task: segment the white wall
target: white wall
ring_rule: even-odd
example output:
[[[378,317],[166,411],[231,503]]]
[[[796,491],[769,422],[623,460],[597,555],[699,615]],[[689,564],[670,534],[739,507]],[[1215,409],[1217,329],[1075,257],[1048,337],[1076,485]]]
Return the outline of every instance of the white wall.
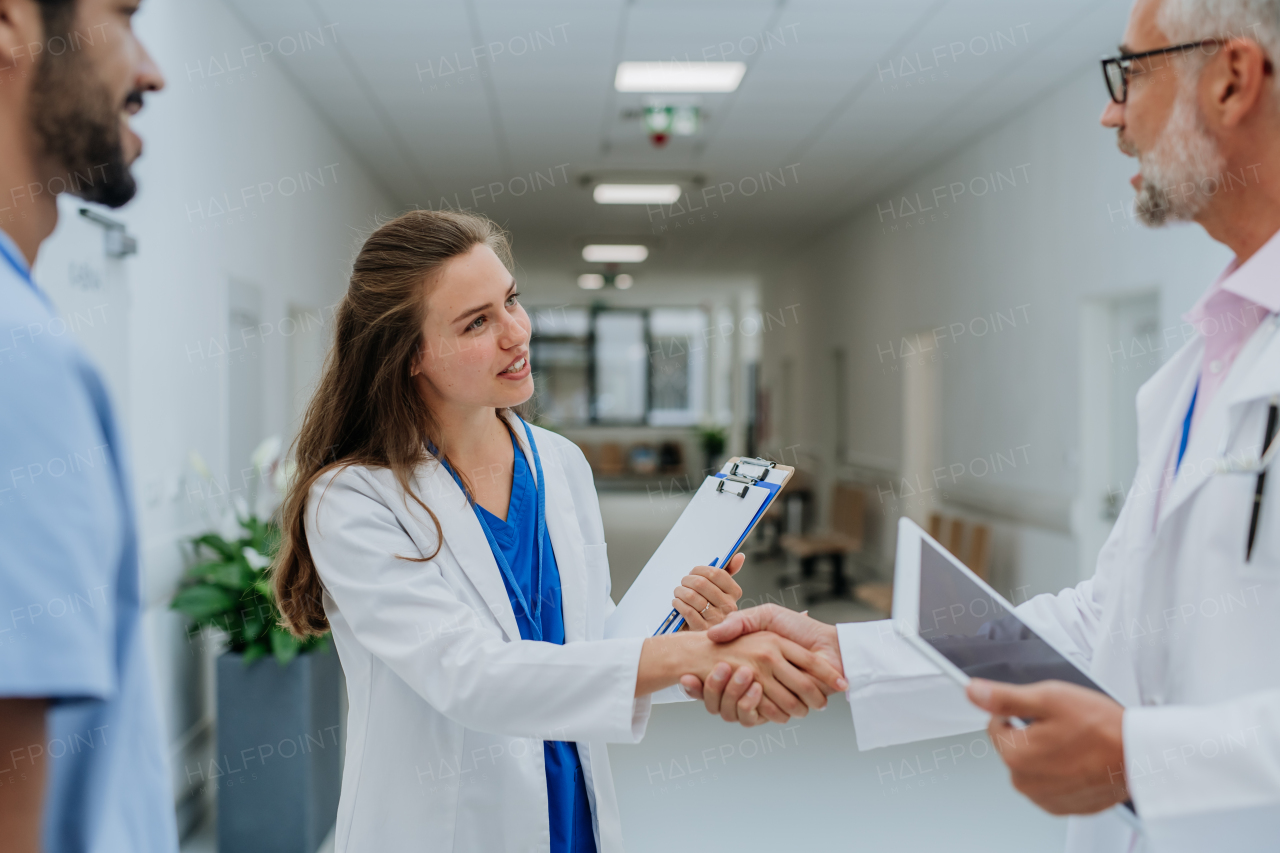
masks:
[[[1133,162],[1116,152],[1114,134],[1096,123],[1106,98],[1095,63],[1089,62],[1057,88],[1016,110],[1012,118],[823,233],[764,276],[762,304],[799,304],[799,322],[764,337],[764,381],[777,404],[789,393],[805,414],[792,422],[811,463],[828,477],[858,468],[886,479],[902,473],[902,376],[923,358],[939,359],[941,428],[937,464],[964,466],[954,483],[944,482],[947,501],[998,520],[994,569],[998,586],[1030,585],[1035,593],[1074,582],[1077,572],[1074,513],[1093,510],[1090,502],[1073,508],[1079,479],[1080,315],[1088,298],[1151,289],[1159,292],[1162,328],[1178,331],[1180,318],[1231,257],[1195,226],[1149,231],[1131,219]],[[830,383],[832,346],[848,350],[848,465],[834,465]],[[901,353],[902,337],[939,327],[937,350],[917,357]],[[892,518],[910,508],[899,482],[883,499]],[[780,388],[787,359],[795,388]],[[983,190],[983,179],[998,181],[999,191]],[[1003,469],[986,474],[981,458]]]
[[[125,222],[139,241],[140,253],[123,261],[105,261],[99,231],[76,214],[75,199],[64,199],[62,222],[37,259],[36,278],[49,290],[107,373],[132,453],[150,634],[179,799],[190,793],[185,766],[192,767],[209,740],[211,701],[204,651],[185,642],[182,619],[166,609],[184,567],[183,542],[207,526],[210,508],[225,505],[225,497],[214,500],[187,463],[190,451],[198,451],[221,480],[236,486],[244,459],[227,459],[229,438],[227,377],[233,359],[251,357],[261,377],[263,434],[290,434],[295,406],[290,402],[290,351],[315,351],[296,345],[296,327],[286,320],[299,308],[313,310],[312,336],[329,334],[333,306],[344,291],[350,260],[377,215],[397,212],[387,196],[281,73],[285,58],[264,62],[241,51],[277,34],[250,34],[223,4],[153,0],[145,5],[135,25],[168,79],[168,90],[150,98],[135,124],[146,141],[145,154],[135,169],[142,191],[130,206],[106,213]],[[257,289],[262,332],[227,341],[232,281]],[[312,50],[331,49],[337,32],[316,30]],[[237,64],[244,69],[217,74],[217,68]]]

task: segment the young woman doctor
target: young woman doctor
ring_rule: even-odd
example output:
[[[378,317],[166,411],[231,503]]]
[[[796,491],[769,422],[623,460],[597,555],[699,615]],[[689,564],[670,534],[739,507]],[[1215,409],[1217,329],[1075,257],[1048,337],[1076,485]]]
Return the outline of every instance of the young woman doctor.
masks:
[[[612,606],[604,535],[590,468],[575,444],[531,425],[511,411],[534,393],[528,362],[530,321],[519,303],[502,233],[485,218],[458,213],[414,211],[381,226],[362,246],[336,320],[335,340],[297,441],[297,476],[283,509],[284,543],[274,572],[277,595],[288,626],[301,635],[331,629],[347,680],[349,711],[344,775],[336,831],[336,851],[548,851],[570,853],[622,851],[622,836],[605,743],[639,741],[647,725],[651,693],[673,686],[684,673],[705,678],[718,663],[750,667],[757,682],[743,702],[760,701],[765,714],[778,722],[825,705],[826,694],[845,687],[839,672],[817,655],[767,632],[717,646],[700,631],[732,612],[741,590],[726,571],[699,566],[685,579],[672,603],[696,630],[646,639],[601,639]]]

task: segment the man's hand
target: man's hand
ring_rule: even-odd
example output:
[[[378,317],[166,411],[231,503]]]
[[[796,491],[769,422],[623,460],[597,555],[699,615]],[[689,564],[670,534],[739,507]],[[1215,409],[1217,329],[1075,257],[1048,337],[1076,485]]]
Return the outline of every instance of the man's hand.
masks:
[[[828,695],[843,688],[844,680],[841,671],[826,658],[768,630],[744,634],[727,642],[718,643],[709,638],[707,632],[681,632],[650,637],[643,640],[634,695],[641,696],[678,682],[683,674],[692,673],[699,684],[719,666],[727,666],[732,671],[745,668],[755,683],[751,698],[767,719],[784,722],[792,716],[805,716],[810,708],[825,708]]]
[[[1060,681],[1048,681],[1022,686],[976,679],[967,688],[968,697],[977,706],[993,714],[987,732],[1011,772],[1013,787],[1053,815],[1092,814],[1129,799],[1126,783],[1122,734],[1123,706],[1097,691]],[[1017,717],[1032,724],[1021,730],[1010,724],[1009,717]]]
[[[742,635],[723,643],[713,644],[708,653],[717,664],[704,670],[710,681],[710,673],[723,667],[729,670],[747,671],[761,689],[754,704],[771,703],[772,713],[760,713],[768,719],[784,722],[792,716],[805,717],[811,708],[825,708],[827,695],[837,689],[843,681],[842,670],[831,665],[825,657],[810,651],[786,638],[766,630]]]
[[[824,658],[841,676],[835,684],[837,690],[847,689],[835,627],[777,605],[769,604],[734,613],[723,622],[708,630],[707,637],[719,643],[730,642],[748,633],[767,630],[784,637]],[[736,670],[724,663],[717,665],[704,681],[694,674],[681,677],[681,684],[693,697],[702,699],[710,713],[719,715],[728,722],[739,722],[747,728],[765,721],[786,722],[788,718],[781,709],[770,704],[767,696],[754,684],[751,670],[742,666]]]

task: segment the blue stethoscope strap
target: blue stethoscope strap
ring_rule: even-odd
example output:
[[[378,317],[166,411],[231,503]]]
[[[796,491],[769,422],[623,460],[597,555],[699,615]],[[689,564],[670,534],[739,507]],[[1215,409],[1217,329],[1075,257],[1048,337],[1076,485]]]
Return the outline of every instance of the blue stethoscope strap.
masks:
[[[535,528],[537,561],[536,566],[536,593],[534,621],[538,626],[539,638],[541,638],[541,626],[540,617],[542,606],[541,590],[543,567],[543,545],[546,529],[544,476],[539,456],[529,423],[521,419],[534,460],[536,479],[536,499],[537,507]]]
[[[1199,381],[1198,378],[1190,404],[1184,419],[1175,467],[1175,475],[1180,470],[1180,466],[1186,451],[1189,439],[1189,434],[1195,409],[1196,402],[1198,395]]]
[[[542,640],[542,628],[540,618],[542,606],[543,542],[545,527],[545,495],[543,473],[539,455],[529,424],[521,419],[533,455],[536,475],[536,504],[537,508],[535,528],[536,548],[536,560],[534,578],[534,607],[530,607],[501,548],[480,509],[468,495],[476,517],[500,569],[528,621],[535,640]],[[465,495],[466,489],[459,476],[445,460],[439,457],[433,444],[428,447],[449,472]],[[522,452],[517,443],[513,441],[515,452]]]

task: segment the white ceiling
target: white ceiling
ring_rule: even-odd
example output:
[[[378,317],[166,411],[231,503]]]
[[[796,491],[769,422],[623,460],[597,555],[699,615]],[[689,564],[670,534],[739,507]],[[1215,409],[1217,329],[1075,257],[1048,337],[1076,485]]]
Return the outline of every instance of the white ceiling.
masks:
[[[324,27],[338,39],[278,61],[399,204],[426,207],[463,203],[497,219],[514,232],[522,263],[592,269],[577,258],[583,240],[600,237],[645,239],[654,247],[648,269],[751,269],[768,254],[880,197],[889,188],[1013,113],[1060,80],[1094,62],[1118,42],[1128,8],[1119,0],[566,0],[227,0],[262,42]],[[708,117],[698,137],[674,139],[662,150],[650,146],[639,119],[622,117],[642,105],[644,96],[615,93],[612,83],[618,61],[720,58],[749,62],[744,82],[733,94],[698,96]],[[643,207],[598,206],[578,180],[584,175],[703,176],[709,185],[741,181],[768,171],[775,177],[768,192],[722,199],[713,191],[698,223],[654,235],[665,215]],[[542,189],[512,199],[525,177],[542,174]],[[473,47],[495,43],[494,56],[472,59]],[[507,188],[495,201],[484,188],[493,182]],[[744,55],[768,33],[768,49]],[[916,63],[937,69],[910,75]],[[447,72],[444,63],[476,70]],[[952,44],[967,45],[953,61]],[[1099,73],[1099,111],[1105,97]]]

